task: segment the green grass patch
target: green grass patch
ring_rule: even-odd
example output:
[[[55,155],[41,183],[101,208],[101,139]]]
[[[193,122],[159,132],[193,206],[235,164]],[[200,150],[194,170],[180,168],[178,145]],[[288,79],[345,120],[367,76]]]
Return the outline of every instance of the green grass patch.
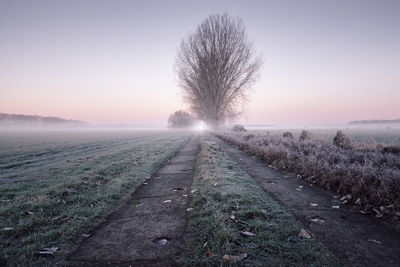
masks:
[[[189,246],[187,250],[187,265],[215,266],[223,264],[227,265],[231,264],[223,260],[224,255],[233,255],[237,256],[246,253],[248,257],[237,263],[249,266],[335,266],[336,262],[329,251],[314,239],[304,239],[297,236],[303,227],[283,208],[269,197],[267,193],[259,186],[243,171],[208,137],[203,137],[201,148],[197,162],[193,188],[197,190],[193,196],[189,236]],[[245,231],[254,233],[254,236],[246,236],[241,233]]]

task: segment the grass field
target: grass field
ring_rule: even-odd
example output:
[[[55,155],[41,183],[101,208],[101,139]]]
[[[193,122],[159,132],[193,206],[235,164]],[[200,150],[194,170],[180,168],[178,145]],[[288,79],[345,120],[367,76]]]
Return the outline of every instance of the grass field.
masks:
[[[50,265],[63,262],[68,252],[74,249],[86,233],[98,225],[107,214],[129,197],[131,191],[152,173],[187,140],[189,134],[177,132],[113,132],[29,132],[23,133],[9,132],[0,134],[0,230],[0,265]],[[38,252],[49,247],[60,248],[52,255],[42,255]]]
[[[168,131],[102,131],[38,132],[0,132],[0,266],[40,266],[67,265],[66,258],[90,232],[104,220],[106,216],[126,202],[133,191],[183,145],[193,133]],[[249,177],[243,170],[220,149],[211,136],[206,133],[201,138],[201,147],[197,158],[195,175],[193,181],[193,200],[191,204],[186,260],[187,265],[216,266],[231,263],[224,261],[224,255],[238,256],[247,255],[239,262],[249,266],[287,266],[291,265],[316,266],[328,266],[337,264],[332,255],[314,238],[302,238],[298,235],[303,226]],[[305,170],[313,171],[315,155],[331,155],[323,164],[351,158],[352,153],[361,153],[363,161],[359,163],[356,158],[351,163],[363,168],[375,168],[386,175],[390,171],[398,173],[398,156],[385,156],[386,160],[373,165],[372,159],[380,156],[373,151],[355,152],[335,148],[330,144],[291,141],[272,134],[268,136],[258,133],[251,137],[246,137],[249,132],[236,134],[225,132],[225,139],[242,147],[251,154],[262,156],[264,160],[285,170],[295,170],[296,165],[289,165],[288,159],[306,166]],[[397,134],[380,133],[379,137],[365,133],[358,135],[359,140],[384,140],[388,143],[396,143]],[[52,255],[40,254],[43,248],[58,248]],[[330,138],[331,132],[316,132],[317,138]],[[366,157],[372,157],[369,166],[363,166]],[[343,174],[349,173],[349,169],[343,162]],[[303,155],[298,157],[291,156],[294,150]],[[398,177],[387,175],[387,180]],[[243,235],[244,230],[253,234]],[[352,186],[352,195],[354,191],[358,187]],[[398,208],[396,203],[391,209]],[[308,152],[303,154],[304,147]],[[354,172],[358,168],[350,168]]]

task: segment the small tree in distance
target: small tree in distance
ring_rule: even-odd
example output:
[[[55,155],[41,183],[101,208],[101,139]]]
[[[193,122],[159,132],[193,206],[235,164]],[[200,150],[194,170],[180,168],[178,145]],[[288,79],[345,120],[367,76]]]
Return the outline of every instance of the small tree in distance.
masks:
[[[242,105],[247,99],[249,90],[255,81],[262,64],[262,56],[256,56],[252,43],[248,40],[244,25],[241,19],[237,17],[233,18],[224,13],[223,15],[212,15],[200,24],[196,31],[183,40],[177,54],[175,69],[178,75],[179,83],[184,92],[184,98],[195,115],[209,125],[215,127],[229,119],[235,118],[242,113]]]
[[[197,120],[195,117],[188,113],[184,111],[180,110],[181,111],[177,111],[170,115],[168,119],[168,128],[188,128],[193,126]]]

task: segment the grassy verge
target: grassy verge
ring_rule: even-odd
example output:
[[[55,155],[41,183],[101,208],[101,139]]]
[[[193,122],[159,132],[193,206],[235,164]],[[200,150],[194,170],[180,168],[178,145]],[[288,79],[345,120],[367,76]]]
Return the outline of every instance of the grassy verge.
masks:
[[[246,258],[237,263],[249,266],[328,266],[335,265],[335,261],[329,252],[315,240],[297,237],[302,227],[296,220],[274,201],[244,172],[220,150],[218,146],[209,139],[204,137],[198,159],[193,188],[198,190],[193,194],[189,240],[189,245],[187,253],[187,265],[213,266],[233,263],[223,260],[224,255],[240,255],[247,254]],[[242,235],[244,231],[252,232],[254,236]]]
[[[94,153],[87,156],[84,152],[75,152],[66,158],[60,159],[48,168],[42,168],[38,165],[29,175],[29,168],[22,166],[18,169],[10,171],[10,176],[14,173],[23,172],[24,177],[15,177],[11,180],[5,180],[0,188],[0,230],[0,265],[15,266],[42,266],[65,265],[66,255],[77,246],[87,233],[100,223],[109,212],[124,202],[138,185],[150,175],[187,140],[188,135],[179,133],[169,134],[153,134],[136,142],[127,142],[126,145],[117,147],[112,145],[100,153]],[[38,252],[48,247],[58,247],[57,251],[51,255],[42,255]],[[100,141],[89,146],[100,145],[104,142]],[[10,230],[3,229],[10,226]]]

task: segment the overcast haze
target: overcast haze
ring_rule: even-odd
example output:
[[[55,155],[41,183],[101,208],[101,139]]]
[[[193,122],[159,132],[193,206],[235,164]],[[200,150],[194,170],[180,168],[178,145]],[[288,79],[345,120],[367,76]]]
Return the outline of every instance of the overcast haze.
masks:
[[[184,108],[173,67],[177,49],[182,39],[209,15],[225,12],[243,19],[249,37],[254,43],[256,50],[263,54],[265,62],[258,82],[254,87],[245,118],[240,122],[285,124],[342,123],[352,120],[369,119],[394,119],[400,117],[400,1],[98,1],[0,1],[0,112],[52,116],[82,120],[93,123],[166,124],[169,113]]]

